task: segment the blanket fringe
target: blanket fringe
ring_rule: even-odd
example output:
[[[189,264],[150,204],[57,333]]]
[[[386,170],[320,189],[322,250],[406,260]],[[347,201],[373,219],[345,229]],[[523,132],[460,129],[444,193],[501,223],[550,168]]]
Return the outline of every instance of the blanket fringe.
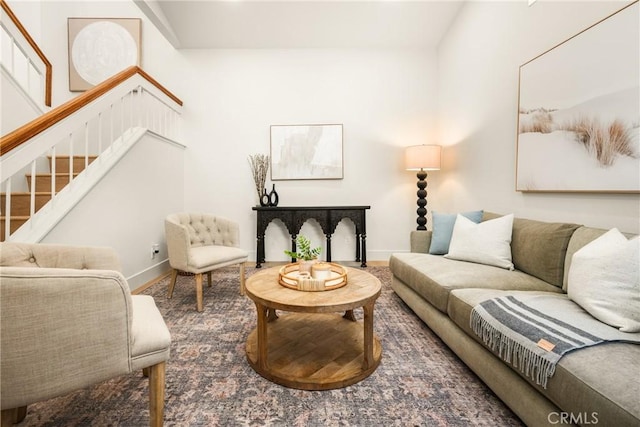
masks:
[[[479,336],[486,345],[502,359],[521,371],[524,375],[532,379],[539,385],[546,389],[548,379],[555,373],[555,364],[526,348],[521,344],[514,340],[507,337],[481,317],[477,311],[473,310],[471,315],[470,325],[475,334]]]

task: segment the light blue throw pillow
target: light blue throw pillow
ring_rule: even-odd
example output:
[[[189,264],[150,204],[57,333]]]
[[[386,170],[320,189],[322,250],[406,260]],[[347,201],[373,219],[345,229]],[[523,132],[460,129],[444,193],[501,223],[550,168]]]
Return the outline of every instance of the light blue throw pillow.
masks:
[[[429,254],[439,255],[443,255],[448,253],[452,234],[457,214],[444,214],[433,211],[432,216],[433,228],[431,242],[429,250]],[[484,212],[480,210],[461,213],[459,213],[475,223],[480,223]]]

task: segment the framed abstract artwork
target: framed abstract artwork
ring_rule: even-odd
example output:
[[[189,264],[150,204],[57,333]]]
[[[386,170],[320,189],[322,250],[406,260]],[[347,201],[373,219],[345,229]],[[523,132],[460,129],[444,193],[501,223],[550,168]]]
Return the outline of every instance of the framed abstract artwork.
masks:
[[[137,18],[68,18],[69,91],[84,91],[91,88],[130,66],[140,65],[141,51],[141,20]]]
[[[640,193],[640,52],[639,5],[636,1],[519,67],[519,100],[516,173],[516,190],[524,192],[591,192]]]
[[[343,179],[343,124],[315,124],[313,125],[272,125],[270,129],[271,175],[271,180],[300,180]]]

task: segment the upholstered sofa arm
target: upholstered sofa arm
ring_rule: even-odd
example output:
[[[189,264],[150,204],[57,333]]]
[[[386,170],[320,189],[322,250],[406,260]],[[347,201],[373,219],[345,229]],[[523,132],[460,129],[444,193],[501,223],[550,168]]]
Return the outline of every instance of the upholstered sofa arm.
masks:
[[[82,269],[111,270],[120,271],[121,267],[117,253],[112,248],[104,247],[91,247],[45,244],[36,244],[4,242],[0,244],[0,266],[6,266],[40,268],[59,268]]]
[[[429,248],[431,243],[432,231],[411,231],[410,238],[410,246],[411,252],[420,253],[429,253]]]
[[[0,267],[0,294],[1,308],[0,331],[2,338],[2,345],[0,349],[0,367],[2,408],[15,408],[36,401],[64,394],[113,377],[131,372],[132,327],[132,305],[129,287],[124,277],[118,271],[11,267]]]

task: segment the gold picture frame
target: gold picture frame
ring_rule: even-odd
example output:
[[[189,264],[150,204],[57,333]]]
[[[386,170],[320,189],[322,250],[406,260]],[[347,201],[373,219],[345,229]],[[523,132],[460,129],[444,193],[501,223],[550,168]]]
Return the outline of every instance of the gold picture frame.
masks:
[[[140,66],[141,58],[141,19],[137,18],[68,18],[68,50],[69,72],[69,90],[73,92],[86,91],[110,77],[127,68],[134,65]]]
[[[639,64],[640,38],[638,22],[639,4],[635,1],[570,38],[520,66],[519,81],[516,171],[516,191],[526,192],[601,193],[640,193],[640,149],[637,144],[640,139],[640,70]]]

